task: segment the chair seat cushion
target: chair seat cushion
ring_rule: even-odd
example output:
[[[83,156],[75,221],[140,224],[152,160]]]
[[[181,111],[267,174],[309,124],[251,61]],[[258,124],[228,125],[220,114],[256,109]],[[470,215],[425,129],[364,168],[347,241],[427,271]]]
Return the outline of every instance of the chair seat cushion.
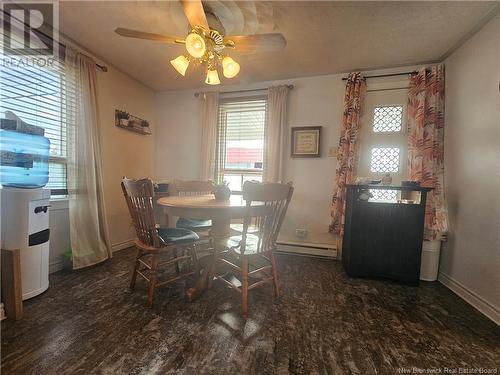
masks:
[[[177,229],[178,228],[183,228],[191,230],[199,230],[210,229],[212,225],[212,224],[211,220],[198,219],[186,218],[181,218],[183,217],[179,218],[176,224]]]
[[[247,255],[257,254],[257,248],[259,237],[255,235],[251,234],[247,234],[244,254]],[[227,247],[234,251],[234,252],[241,255],[242,250],[240,245],[242,238],[241,234],[236,236],[233,236],[228,239],[227,243]]]
[[[158,228],[158,234],[166,244],[183,244],[196,241],[199,239],[199,236],[194,232],[190,230],[181,228]]]

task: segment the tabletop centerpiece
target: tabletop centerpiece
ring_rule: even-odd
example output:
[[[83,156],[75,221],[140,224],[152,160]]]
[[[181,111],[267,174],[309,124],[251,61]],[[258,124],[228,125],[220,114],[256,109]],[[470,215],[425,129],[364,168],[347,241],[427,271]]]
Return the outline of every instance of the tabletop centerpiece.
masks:
[[[215,186],[214,194],[216,200],[225,201],[229,200],[231,195],[231,191],[226,181],[221,181],[223,182],[218,182]]]

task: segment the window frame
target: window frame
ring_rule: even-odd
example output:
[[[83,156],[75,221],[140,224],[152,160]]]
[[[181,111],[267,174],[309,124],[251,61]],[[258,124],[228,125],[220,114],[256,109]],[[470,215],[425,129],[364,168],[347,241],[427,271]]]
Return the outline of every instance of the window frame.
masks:
[[[360,139],[358,169],[357,175],[374,179],[382,179],[387,172],[371,172],[371,154],[373,148],[383,148],[388,147],[400,149],[398,172],[389,172],[393,180],[392,185],[398,185],[401,181],[406,180],[408,147],[407,144],[407,108],[408,82],[398,81],[394,82],[373,84],[369,89],[365,98],[365,103],[363,109],[362,125]],[[381,132],[375,132],[374,127],[374,123],[375,109],[379,107],[389,107],[391,106],[398,106],[402,107],[402,122],[400,131]],[[392,193],[390,200],[379,198],[370,199],[370,201],[378,203],[387,202],[394,202],[398,200],[399,192],[397,192],[395,200]]]
[[[260,176],[262,180],[263,178],[265,167],[266,143],[266,139],[268,116],[268,112],[267,108],[268,102],[268,94],[255,94],[257,95],[235,96],[226,96],[220,98],[219,103],[217,125],[217,137],[216,158],[216,163],[219,159],[220,155],[220,134],[219,134],[221,122],[220,123],[221,104],[228,103],[259,101],[265,101],[264,109],[265,113],[264,120],[263,149],[263,156],[262,167],[261,169],[251,168],[226,168],[224,163],[224,168],[219,171],[215,171],[222,177],[223,181],[225,175],[240,175],[241,182],[242,186],[245,176]],[[235,190],[231,189],[231,192],[236,195],[242,194],[242,190]],[[215,175],[214,178],[217,182],[219,176]],[[225,155],[227,152],[227,142],[226,146]]]
[[[375,179],[382,178],[386,172],[371,172],[371,157],[372,149],[377,148],[399,148],[399,159],[398,172],[390,172],[392,177],[396,176],[402,179],[406,172],[407,146],[406,142],[407,128],[406,116],[407,114],[407,103],[399,101],[392,101],[381,104],[375,104],[370,106],[370,112],[369,116],[365,116],[366,120],[366,126],[370,125],[369,131],[365,132],[360,151],[360,167],[358,170],[363,171],[366,176]],[[400,106],[403,108],[402,113],[402,125],[400,131],[382,132],[375,132],[373,123],[375,108],[388,106]]]

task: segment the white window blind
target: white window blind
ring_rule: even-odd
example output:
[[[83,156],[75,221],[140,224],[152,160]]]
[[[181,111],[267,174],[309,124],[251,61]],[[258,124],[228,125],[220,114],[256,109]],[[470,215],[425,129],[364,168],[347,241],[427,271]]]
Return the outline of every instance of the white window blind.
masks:
[[[219,104],[217,160],[217,174],[216,179],[227,181],[232,191],[241,191],[243,183],[248,180],[262,181],[264,154],[264,143],[267,99],[263,97],[247,99],[223,99]]]
[[[0,41],[1,48],[0,57],[3,63],[0,73],[0,117],[4,119],[9,111],[28,124],[42,127],[45,131],[44,136],[50,139],[49,170],[49,181],[46,187],[52,190],[52,195],[63,195],[67,193],[66,187],[67,121],[65,97],[66,87],[63,62],[53,59],[50,65],[44,64],[42,59],[38,59],[38,63],[23,64],[18,61],[34,62],[33,56],[13,55],[14,59],[10,58],[9,51],[3,47],[3,37]]]

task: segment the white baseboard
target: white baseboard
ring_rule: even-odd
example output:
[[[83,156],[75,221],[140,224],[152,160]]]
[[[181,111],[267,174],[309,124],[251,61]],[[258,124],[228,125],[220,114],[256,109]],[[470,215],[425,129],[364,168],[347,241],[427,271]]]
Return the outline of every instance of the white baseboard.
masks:
[[[337,250],[336,245],[332,244],[317,244],[301,242],[289,241],[277,241],[277,247],[279,252],[295,253],[299,254],[308,255],[320,256],[333,258],[337,258],[338,254]]]
[[[111,247],[112,253],[134,246],[134,239],[128,239],[130,240],[123,241],[112,245]]]
[[[62,270],[64,268],[64,264],[62,259],[60,259],[60,260],[52,262],[49,265],[49,274]]]
[[[483,298],[459,282],[450,277],[450,276],[440,272],[437,280],[447,287],[456,294],[484,315],[500,326],[500,310],[495,306],[494,306]]]
[[[134,246],[134,241],[135,240],[131,239],[129,240],[114,244],[111,247],[112,253],[125,249],[129,247]],[[63,269],[64,269],[64,263],[62,257],[61,258],[61,259],[50,263],[49,266],[49,274],[59,271]]]

